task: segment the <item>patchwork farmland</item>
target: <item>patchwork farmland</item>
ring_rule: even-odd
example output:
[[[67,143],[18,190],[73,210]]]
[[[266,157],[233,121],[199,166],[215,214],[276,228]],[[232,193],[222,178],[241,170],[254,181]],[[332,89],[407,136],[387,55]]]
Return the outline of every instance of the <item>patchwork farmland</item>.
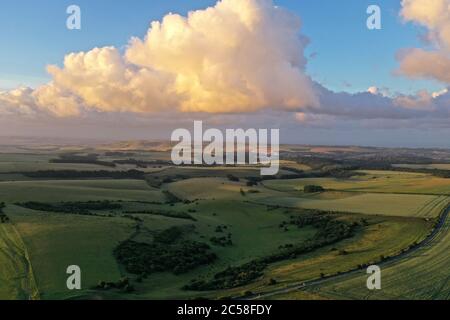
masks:
[[[386,169],[354,167],[355,154],[367,155],[367,149],[328,151],[325,158],[320,147],[319,159],[311,160],[310,149],[285,146],[279,175],[261,179],[260,168],[244,166],[211,167],[173,166],[166,151],[122,150],[104,145],[97,149],[78,147],[74,150],[27,150],[21,153],[0,153],[0,195],[2,222],[0,226],[0,299],[189,299],[193,298],[359,299],[449,299],[448,248],[449,227],[448,219],[439,224],[450,201],[450,179],[428,168],[403,167],[389,162]],[[383,265],[383,291],[369,292],[365,285],[366,276],[364,267],[373,263]],[[79,291],[68,291],[66,267],[77,264],[83,270],[83,288]],[[345,157],[346,152],[352,153],[349,161]]]

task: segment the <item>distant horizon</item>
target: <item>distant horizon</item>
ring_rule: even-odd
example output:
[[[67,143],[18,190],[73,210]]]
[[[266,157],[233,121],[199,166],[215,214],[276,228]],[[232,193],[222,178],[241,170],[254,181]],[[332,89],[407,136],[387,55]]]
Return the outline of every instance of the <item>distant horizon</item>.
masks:
[[[93,147],[103,144],[108,144],[132,142],[151,142],[170,143],[170,139],[158,138],[137,138],[133,139],[107,138],[72,137],[31,136],[12,136],[0,135],[0,146],[18,146],[18,141],[5,141],[2,139],[19,139],[30,140],[29,142],[31,145],[31,140],[35,140],[35,145],[39,145],[52,144],[60,146],[62,145],[70,147],[71,146],[83,146],[83,142]],[[416,150],[420,149],[429,150],[435,150],[439,149],[446,150],[450,150],[450,145],[446,147],[444,146],[396,146],[380,145],[336,144],[316,143],[318,144],[305,143],[285,142],[281,141],[280,146],[318,147],[345,148],[355,147],[360,148],[387,149],[407,149]],[[0,154],[2,151],[0,148]]]
[[[201,120],[214,128],[272,128],[281,130],[281,141],[288,143],[319,145],[362,145],[383,147],[450,148],[450,71],[449,0],[380,0],[374,5],[370,0],[348,0],[344,5],[337,1],[324,4],[316,1],[274,0],[218,0],[149,2],[138,1],[131,7],[126,1],[78,0],[72,15],[67,12],[72,2],[45,0],[31,10],[28,0],[4,0],[0,6],[0,35],[6,44],[0,55],[0,135],[44,136],[122,140],[169,137],[173,129],[190,127],[194,120]]]

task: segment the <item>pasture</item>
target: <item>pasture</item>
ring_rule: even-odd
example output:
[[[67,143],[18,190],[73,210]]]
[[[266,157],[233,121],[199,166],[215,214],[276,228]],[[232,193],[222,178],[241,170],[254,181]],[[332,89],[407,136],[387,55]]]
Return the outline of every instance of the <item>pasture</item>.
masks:
[[[354,176],[348,179],[326,178],[311,178],[287,180],[271,180],[263,182],[265,186],[272,189],[284,192],[301,191],[305,185],[319,185],[329,190],[342,191],[355,191],[373,193],[391,193],[424,194],[450,195],[450,179],[435,177],[429,174],[389,171],[359,171],[365,175]]]
[[[320,279],[322,274],[327,276],[355,269],[361,264],[368,263],[377,263],[382,256],[386,257],[396,255],[413,243],[422,241],[428,234],[432,223],[419,219],[414,218],[361,216],[368,217],[369,226],[352,238],[342,241],[335,245],[325,247],[304,255],[300,258],[277,263],[269,267],[263,278],[243,288],[228,291],[226,295],[237,295],[244,290],[249,290],[256,293],[262,293],[293,284],[314,279]],[[290,299],[294,293],[290,293],[277,297],[281,299]],[[275,279],[277,284],[268,288],[267,284],[270,279]],[[355,219],[355,216],[351,216],[346,219]]]
[[[137,216],[143,219],[145,227],[153,231],[160,230],[170,225],[195,225],[195,231],[187,237],[192,240],[208,243],[212,249],[220,258],[211,265],[198,268],[188,273],[180,275],[175,275],[168,273],[162,273],[151,275],[138,285],[144,293],[139,297],[144,298],[184,298],[204,295],[204,293],[181,290],[181,287],[197,277],[208,278],[230,266],[240,265],[248,262],[256,258],[261,257],[277,252],[279,246],[291,243],[301,243],[315,234],[315,229],[310,227],[300,228],[292,228],[287,232],[278,226],[288,218],[282,210],[269,211],[263,206],[237,201],[219,199],[215,200],[200,201],[198,205],[194,203],[188,205],[178,204],[170,209],[184,211],[195,208],[196,212],[190,214],[198,220],[195,222],[163,217],[155,217],[142,214]],[[209,239],[215,236],[221,236],[230,232],[233,245],[223,247],[212,244]],[[227,226],[226,232],[222,233],[216,232],[217,226]],[[149,241],[148,236],[141,235],[136,238],[140,241]]]
[[[154,201],[164,201],[164,196],[161,191],[150,187],[144,180],[125,180],[99,179],[97,180],[42,180],[20,181],[4,181],[0,182],[0,200],[11,203],[29,201],[51,202],[66,201],[110,200],[131,200]]]
[[[306,291],[325,298],[348,299],[405,299],[422,300],[426,299],[437,300],[446,300],[450,299],[450,285],[448,272],[448,268],[450,264],[450,219],[447,219],[442,231],[431,243],[410,254],[399,261],[382,267],[382,290],[368,291],[365,284],[367,278],[366,274],[362,272],[350,275],[336,281],[331,281],[322,285],[316,286]]]
[[[328,199],[326,194],[319,194],[315,196],[303,197],[267,197],[259,199],[258,202],[270,205],[279,205],[285,207],[296,208],[315,209],[327,211],[333,211],[357,213],[372,215],[382,215],[431,218],[437,217],[448,204],[450,202],[450,198],[446,196],[418,195],[396,194],[358,193],[342,193],[341,198],[335,197]]]
[[[140,169],[133,165],[122,165],[112,168],[91,164],[49,163],[61,150],[25,154],[0,154],[0,202],[6,202],[5,212],[12,222],[0,226],[0,299],[39,299],[106,298],[133,299],[186,299],[198,297],[216,298],[241,295],[245,291],[262,292],[354,269],[362,264],[379,262],[382,257],[395,256],[415,243],[420,243],[430,232],[437,218],[450,201],[450,179],[437,178],[427,174],[390,171],[358,171],[352,178],[341,179],[331,178],[281,179],[298,171],[311,172],[311,167],[289,160],[282,160],[280,166],[294,171],[281,170],[279,176],[252,186],[247,185],[247,177],[260,177],[260,166],[208,167],[153,165]],[[305,291],[280,295],[275,298],[401,298],[402,294],[415,299],[448,298],[449,287],[446,281],[448,260],[449,226],[448,220],[445,229],[431,244],[396,264],[387,266],[385,280],[386,291],[368,296],[360,286],[365,275],[354,275]],[[264,271],[264,275],[245,285],[234,289],[203,292],[183,290],[183,286],[195,279],[210,279],[223,270],[280,252],[285,247],[304,243],[314,238],[320,228],[316,225],[296,226],[287,222],[295,216],[303,214],[305,209],[334,211],[334,218],[357,226],[351,237],[295,257],[269,264]],[[174,226],[187,227],[182,240],[206,243],[218,258],[208,265],[202,265],[183,273],[160,272],[146,275],[144,279],[130,273],[114,258],[113,251],[121,242],[128,239],[151,245],[158,234]],[[31,179],[19,173],[28,171],[63,170],[125,170],[134,169],[146,171],[145,180],[121,179]],[[46,212],[24,208],[14,204],[33,201],[50,204],[104,200],[121,205],[116,209],[101,209],[82,215],[75,212]],[[168,160],[168,152],[134,151],[122,156],[118,153],[102,154],[98,159],[104,161],[137,159],[141,161]],[[136,290],[131,293],[95,290],[98,281],[115,281],[128,276]],[[73,293],[66,289],[66,268],[70,265],[80,265],[82,272],[82,291]],[[319,185],[327,190],[320,193],[303,193],[304,185]],[[227,246],[213,239],[225,236],[232,241]],[[317,152],[325,155],[335,150],[331,148],[317,148]],[[411,277],[417,285],[417,291],[408,281]],[[272,278],[276,283],[268,286]]]
[[[67,298],[75,294],[67,290],[66,283],[67,277],[66,270],[69,265],[79,265],[82,271],[82,288],[87,290],[96,285],[100,280],[111,281],[116,281],[121,278],[121,271],[112,254],[113,248],[121,241],[125,240],[132,232],[133,223],[127,219],[117,218],[82,216],[51,213],[43,213],[14,206],[7,207],[7,212],[12,218],[15,227],[20,234],[27,249],[38,289],[41,299]]]
[[[40,298],[38,288],[34,276],[34,271],[31,264],[27,248],[24,244],[20,235],[13,224],[0,224],[0,300],[7,300],[20,299],[25,300],[36,299]]]

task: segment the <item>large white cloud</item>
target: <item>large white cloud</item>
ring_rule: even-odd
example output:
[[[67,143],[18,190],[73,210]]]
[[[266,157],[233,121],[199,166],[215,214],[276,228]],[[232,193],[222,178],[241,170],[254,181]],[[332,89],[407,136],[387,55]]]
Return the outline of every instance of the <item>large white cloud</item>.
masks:
[[[182,119],[202,113],[210,114],[209,119],[218,119],[213,114],[223,117],[227,113],[252,113],[251,117],[260,110],[293,111],[270,119],[290,117],[302,123],[331,123],[333,118],[352,119],[395,119],[399,120],[422,119],[449,119],[450,93],[446,90],[434,93],[421,91],[414,95],[387,95],[384,89],[372,87],[366,92],[353,94],[333,92],[310,80],[304,71],[306,63],[303,53],[307,40],[299,34],[301,23],[297,16],[273,4],[271,0],[222,0],[213,7],[189,13],[186,18],[172,13],[164,17],[161,22],[152,22],[145,39],[133,38],[124,51],[111,47],[95,48],[87,52],[72,53],[65,57],[63,66],[48,66],[52,81],[36,89],[24,88],[0,93],[0,113],[49,114],[60,117],[75,117],[98,112],[151,114],[155,118],[164,115],[172,119]],[[403,0],[401,13],[405,20],[421,23],[429,29],[437,50],[429,53],[419,49],[408,51],[401,58],[403,72],[409,76],[433,77],[449,83],[447,28],[448,12],[443,12],[450,0]]]
[[[114,47],[96,48],[88,52],[73,53],[66,56],[63,67],[49,66],[48,71],[52,77],[52,82],[36,90],[29,99],[34,98],[34,106],[58,116],[73,116],[90,109],[109,112],[136,112],[140,113],[169,111],[219,113],[250,112],[267,108],[294,109],[315,106],[317,102],[310,79],[304,73],[306,61],[302,53],[307,42],[300,34],[301,20],[295,15],[274,5],[271,0],[222,0],[213,7],[192,12],[186,17],[175,14],[166,15],[161,22],[152,22],[145,39],[132,38],[124,54]]]
[[[303,52],[306,41],[299,36],[300,19],[286,10],[274,6],[270,0],[225,0],[220,2],[213,8],[192,12],[186,18],[173,14],[167,15],[162,22],[153,22],[144,41],[134,37],[126,54],[128,61],[138,66],[151,68],[174,76],[174,90],[181,98],[181,110],[186,111],[225,112],[244,111],[252,111],[267,107],[279,107],[291,109],[310,106],[316,103],[309,78],[303,72],[306,62]]]
[[[21,87],[10,91],[0,91],[0,115],[11,114],[17,114],[28,115],[34,113],[35,101],[33,97],[33,89],[25,87]]]
[[[399,72],[404,75],[415,78],[429,78],[434,79],[450,85],[450,0],[403,0],[402,5],[401,16],[405,21],[417,23],[427,28],[428,32],[427,38],[435,48],[431,51],[429,51],[417,48],[406,50],[399,54],[400,65]]]

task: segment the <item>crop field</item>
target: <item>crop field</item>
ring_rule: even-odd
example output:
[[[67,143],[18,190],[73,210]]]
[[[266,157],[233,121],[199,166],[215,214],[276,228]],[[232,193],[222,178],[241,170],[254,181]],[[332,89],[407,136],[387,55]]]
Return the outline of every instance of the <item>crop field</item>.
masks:
[[[449,249],[450,251],[450,219],[447,219],[441,233],[430,243],[411,254],[405,257],[399,261],[382,267],[382,290],[370,292],[366,289],[364,289],[367,276],[361,272],[357,274],[347,276],[342,279],[321,285],[313,287],[307,291],[326,298],[349,299],[415,299],[420,300],[433,299],[446,300],[450,299],[450,284],[448,272],[448,267],[450,264]]]
[[[167,152],[147,151],[101,151],[96,161],[119,162],[115,167],[83,163],[52,163],[62,150],[34,152],[28,156],[21,154],[0,154],[0,203],[5,203],[0,215],[9,219],[0,224],[0,299],[174,299],[244,297],[249,292],[278,299],[374,299],[410,297],[448,299],[445,279],[448,260],[448,224],[430,244],[394,264],[386,264],[385,292],[369,295],[361,284],[366,275],[355,273],[334,277],[369,263],[383,263],[385,258],[399,255],[426,239],[450,201],[450,180],[423,173],[392,171],[358,171],[344,177],[296,178],[301,175],[315,174],[313,167],[290,160],[282,160],[279,176],[261,180],[260,167],[215,167],[175,166],[167,164]],[[79,265],[82,271],[82,291],[69,291],[66,286],[66,268],[71,265]],[[276,291],[303,282],[314,281],[323,277],[331,277],[329,281],[302,289],[277,295]],[[137,245],[150,251],[141,256],[137,247],[133,248],[132,266],[117,254],[119,247]],[[344,236],[333,239],[333,231],[327,230],[324,238],[323,227],[329,225],[352,231]],[[210,261],[199,263],[205,257],[189,258],[203,252],[199,249],[191,250],[189,246],[205,249]],[[306,185],[322,186],[323,191],[313,193],[303,192]],[[420,276],[416,290],[410,288],[407,278]],[[49,177],[25,174],[47,170]],[[222,281],[221,274],[226,270],[235,275]],[[88,154],[99,150],[80,150],[80,154]],[[69,172],[69,178],[58,174],[62,170]],[[399,274],[401,265],[408,270],[404,275]],[[126,287],[119,285],[124,278],[127,282]],[[196,287],[199,283],[206,285],[205,289]],[[256,273],[251,270],[252,266],[258,266]],[[323,243],[317,239],[331,239]]]
[[[79,265],[83,272],[83,287],[88,288],[95,286],[100,280],[113,281],[120,278],[120,270],[111,253],[113,248],[121,241],[125,240],[132,232],[132,223],[126,219],[118,218],[92,217],[46,213],[42,213],[13,206],[6,210],[13,218],[14,224],[21,236],[29,254],[29,261],[33,267],[33,271],[40,297],[46,299],[70,297],[66,284],[67,275],[65,271],[69,265]]]
[[[38,289],[34,278],[34,274],[32,269],[27,250],[19,234],[13,225],[0,224],[0,262],[1,266],[0,273],[0,299],[22,299],[26,300],[31,299],[38,299],[39,297]]]
[[[218,199],[227,198],[240,197],[240,191],[243,187],[242,183],[236,182],[231,182],[223,178],[193,178],[169,184],[167,187],[172,193],[183,199],[195,200],[196,199]]]
[[[322,275],[330,276],[357,268],[359,264],[370,263],[375,263],[380,260],[381,256],[387,257],[396,255],[413,243],[422,241],[429,232],[430,224],[420,219],[408,220],[404,218],[392,217],[369,217],[370,226],[364,232],[349,240],[345,240],[336,245],[325,247],[312,253],[304,255],[301,258],[275,264],[269,268],[263,278],[258,281],[238,290],[231,290],[227,295],[238,295],[243,290],[248,290],[262,295],[268,292],[267,283],[271,279],[277,279],[277,284],[270,287],[269,292],[313,279],[320,279]],[[291,293],[278,296],[270,296],[269,298],[289,299],[297,290]],[[304,293],[309,300],[312,296],[309,291]],[[366,289],[365,282],[362,290]]]
[[[144,181],[138,180],[113,180],[103,179],[101,180],[61,180],[39,181],[35,180],[31,181],[14,181],[0,182],[0,196],[3,201],[14,203],[24,201],[73,201],[102,200],[135,200],[158,201],[164,198],[161,192],[150,187]]]
[[[397,216],[420,217],[437,217],[447,205],[450,201],[450,197],[442,196],[420,195],[394,194],[360,193],[352,193],[341,198],[333,199],[315,198],[311,197],[307,198],[297,197],[269,197],[259,200],[259,202],[270,205],[279,205],[284,207],[314,209],[329,211],[336,211],[367,214],[372,215],[386,215]]]
[[[444,163],[438,164],[440,163],[435,163],[433,164],[394,164],[393,166],[398,168],[402,168],[421,169],[433,169],[446,170],[450,170],[450,163]]]
[[[429,174],[391,171],[361,171],[364,175],[358,176],[354,176],[348,179],[326,178],[313,178],[286,180],[275,180],[263,182],[269,188],[281,191],[301,191],[305,185],[320,185],[329,190],[350,191],[356,191],[374,193],[390,193],[425,194],[450,195],[450,179],[435,177]]]

